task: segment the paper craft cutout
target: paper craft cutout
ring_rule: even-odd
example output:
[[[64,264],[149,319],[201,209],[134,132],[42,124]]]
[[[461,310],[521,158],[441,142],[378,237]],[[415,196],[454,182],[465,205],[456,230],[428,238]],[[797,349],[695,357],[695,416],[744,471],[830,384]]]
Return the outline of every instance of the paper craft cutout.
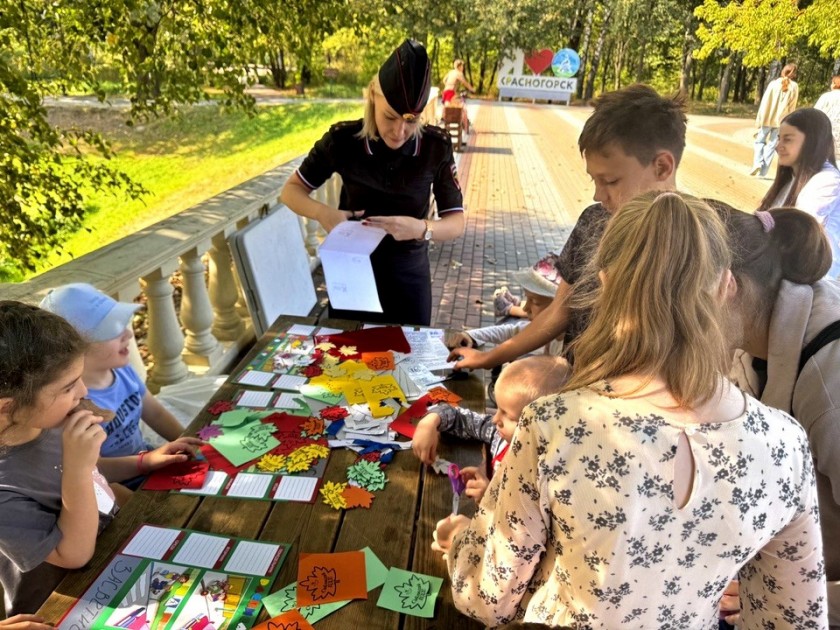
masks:
[[[463,399],[461,397],[442,386],[438,386],[429,390],[428,395],[434,403],[444,402],[455,405]]]
[[[233,429],[242,427],[249,423],[257,421],[265,414],[248,409],[237,409],[222,413],[213,424],[219,426],[229,429]]]
[[[272,397],[275,395],[271,392],[247,390],[239,390],[232,401],[239,407],[260,408],[266,408],[271,406]]]
[[[307,381],[306,377],[289,374],[277,376],[275,381],[270,385],[274,389],[279,389],[289,391],[299,391],[301,387],[305,385]]]
[[[210,440],[212,438],[217,437],[224,434],[221,426],[215,424],[211,424],[201,428],[197,432],[197,437],[204,441]]]
[[[332,335],[316,335],[315,339],[317,343],[326,341],[339,346],[344,345],[352,345],[356,347],[358,352],[382,352],[390,350],[406,353],[410,352],[411,348],[402,329],[394,326],[387,326],[340,333]]]
[[[342,401],[343,393],[341,389],[334,389],[319,382],[315,383],[311,382],[302,386],[298,389],[303,396],[326,403],[329,405],[334,405],[338,404]]]
[[[348,414],[347,410],[342,407],[333,406],[321,410],[319,415],[322,419],[331,421],[338,420],[346,418]]]
[[[209,462],[211,470],[224,472],[232,476],[248,466],[251,460],[240,465],[234,465],[223,455],[218,451],[209,443],[200,446],[200,451],[205,459]]]
[[[235,383],[260,387],[268,387],[277,376],[272,372],[267,372],[256,370],[245,370],[232,381]]]
[[[226,431],[224,434],[210,440],[210,444],[234,466],[240,466],[263,455],[281,443],[271,435],[274,429],[272,425],[255,422],[240,429]]]
[[[359,354],[355,346],[344,345],[339,348],[339,354],[344,357],[348,357],[355,356]]]
[[[346,508],[346,501],[342,495],[348,484],[344,483],[330,482],[326,482],[319,491],[323,498],[324,503],[336,510]]]
[[[254,627],[253,630],[314,630],[313,626],[295,609],[291,609],[265,622]]]
[[[365,556],[366,580],[366,587],[368,591],[372,590],[380,586],[386,582],[389,570],[369,547],[365,547],[362,551]]]
[[[355,599],[367,599],[367,592],[365,574],[365,554],[359,550],[349,552],[318,554],[301,554],[298,568],[297,607]]]
[[[206,476],[203,485],[197,489],[187,489],[180,491],[186,494],[205,495],[211,496],[219,494],[229,477],[227,473],[216,470],[210,470]]]
[[[323,342],[316,345],[315,348],[324,352],[328,352],[333,349],[336,348],[335,344],[334,344],[330,342]]]
[[[310,417],[305,420],[302,426],[307,437],[319,436],[323,434],[325,429],[324,422],[322,418]]]
[[[277,615],[285,611],[291,610],[296,608],[296,601],[297,583],[293,582],[282,589],[264,598],[263,603],[267,611],[272,615]],[[299,609],[299,613],[309,622],[313,624],[346,605],[351,602],[348,600],[339,602],[303,607]]]
[[[387,482],[387,478],[378,463],[363,460],[358,461],[347,469],[347,479],[354,485],[364,488],[369,491],[383,490]]]
[[[363,488],[349,485],[344,490],[342,495],[345,501],[345,505],[346,509],[359,508],[357,507],[370,508],[375,495]]]
[[[369,404],[390,398],[396,398],[405,401],[405,396],[393,376],[389,375],[380,375],[369,381],[361,383],[366,399]]]
[[[387,370],[391,371],[395,369],[395,362],[393,353],[389,351],[385,352],[368,352],[362,353],[361,358],[362,362],[368,366],[372,371],[380,371]]]
[[[362,386],[360,382],[356,381],[350,383],[344,387],[343,392],[344,396],[348,403],[353,405],[360,404],[364,404],[366,400]]]
[[[323,371],[321,367],[313,364],[300,368],[301,375],[307,378],[313,378],[321,375]]]
[[[400,404],[393,399],[383,400],[368,403],[371,416],[378,419],[384,418],[392,416],[401,409]]]
[[[207,412],[212,415],[217,416],[225,411],[229,411],[235,409],[235,408],[231,401],[220,400],[213,403],[207,407]]]
[[[316,329],[316,327],[307,325],[299,324],[294,324],[287,329],[286,334],[289,335],[308,337],[312,336]]]
[[[441,578],[410,572],[395,568],[391,568],[378,600],[377,606],[405,614],[427,618],[433,617],[436,600],[443,582]]]
[[[285,469],[286,459],[286,455],[275,455],[270,453],[263,456],[256,464],[258,469],[267,472],[276,472]]]
[[[396,418],[390,425],[391,430],[395,431],[411,439],[413,438],[417,423],[428,413],[429,406],[433,404],[430,396],[426,395],[416,401],[405,411]]]
[[[174,463],[150,475],[143,485],[144,490],[166,491],[170,490],[193,489],[201,488],[209,469],[209,463],[205,461],[192,461]]]

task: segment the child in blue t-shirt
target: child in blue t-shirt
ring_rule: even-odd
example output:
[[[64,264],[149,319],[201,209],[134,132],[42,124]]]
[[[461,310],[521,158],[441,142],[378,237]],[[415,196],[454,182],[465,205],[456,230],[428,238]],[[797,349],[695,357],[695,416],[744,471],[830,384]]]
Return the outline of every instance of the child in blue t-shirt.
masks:
[[[62,286],[50,292],[41,303],[41,307],[66,318],[88,343],[82,380],[87,388],[89,398],[98,406],[115,412],[114,419],[103,424],[107,437],[101,449],[101,456],[110,458],[136,455],[150,449],[141,435],[140,419],[168,442],[176,440],[184,430],[181,424],[147,389],[135,370],[129,364],[129,346],[134,335],[128,324],[140,305],[118,302],[90,285],[81,282]]]

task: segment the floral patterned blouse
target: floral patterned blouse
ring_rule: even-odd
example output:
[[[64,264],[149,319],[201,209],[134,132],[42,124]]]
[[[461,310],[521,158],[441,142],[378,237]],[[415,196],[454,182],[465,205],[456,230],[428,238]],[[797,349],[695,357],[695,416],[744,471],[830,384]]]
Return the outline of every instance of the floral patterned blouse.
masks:
[[[455,537],[448,557],[454,600],[460,611],[491,626],[517,619],[550,625],[583,628],[646,628],[717,629],[719,600],[728,581],[740,571],[743,628],[826,628],[825,579],[813,466],[805,432],[790,416],[748,397],[744,416],[724,423],[686,425],[668,417],[668,411],[641,400],[614,399],[602,394],[610,385],[541,398],[525,408],[509,451],[468,528]],[[672,494],[673,464],[679,436],[686,433],[696,466],[688,504],[679,509]]]

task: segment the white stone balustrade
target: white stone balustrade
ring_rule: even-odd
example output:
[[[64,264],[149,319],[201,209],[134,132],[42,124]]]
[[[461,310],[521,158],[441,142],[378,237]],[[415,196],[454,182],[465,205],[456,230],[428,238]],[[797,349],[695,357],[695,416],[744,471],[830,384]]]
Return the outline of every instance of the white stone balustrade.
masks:
[[[227,241],[230,234],[278,206],[277,196],[286,180],[300,163],[300,158],[279,167],[178,214],[25,282],[0,284],[0,299],[12,299],[37,304],[50,289],[71,282],[86,282],[122,301],[133,301],[143,292],[147,302],[148,344],[152,360],[147,383],[151,390],[186,379],[192,373],[217,374],[226,372],[244,348],[253,342],[253,330],[235,273]],[[302,236],[311,257],[311,269],[317,267],[316,249],[323,232],[315,221],[302,222]],[[313,194],[317,200],[338,207],[340,179],[336,176]],[[180,310],[176,310],[171,279],[176,270],[180,271],[183,289]],[[136,351],[131,354],[134,361],[140,360]],[[141,374],[146,373],[142,365],[136,365]]]

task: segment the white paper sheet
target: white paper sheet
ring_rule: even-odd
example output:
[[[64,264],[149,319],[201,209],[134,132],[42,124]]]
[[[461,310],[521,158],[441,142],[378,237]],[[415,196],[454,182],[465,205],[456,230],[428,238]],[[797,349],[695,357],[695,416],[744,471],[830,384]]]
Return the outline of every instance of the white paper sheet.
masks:
[[[287,334],[291,335],[302,336],[312,336],[316,329],[316,327],[307,325],[298,324],[294,324],[287,330]]]
[[[273,480],[273,476],[264,474],[257,474],[240,472],[236,476],[227,491],[226,496],[231,497],[253,498],[257,499],[265,497]]]
[[[213,569],[224,551],[231,542],[230,538],[208,535],[194,532],[189,534],[173,559],[172,563]]]
[[[322,327],[318,329],[318,335],[330,335],[334,334],[343,333],[345,330],[326,327]]]
[[[370,254],[374,251],[386,234],[382,229],[364,225],[356,221],[346,221],[339,224],[329,233],[319,249],[319,255],[324,272],[327,291],[332,308],[373,312],[384,312],[379,299],[370,258]]]
[[[236,383],[263,387],[268,385],[276,376],[276,374],[272,372],[265,372],[257,370],[245,370],[235,381]]]
[[[285,374],[287,375],[282,375],[272,384],[272,388],[293,391],[298,391],[301,386],[306,384],[308,379],[305,377]]]
[[[126,546],[121,553],[128,555],[160,560],[165,557],[166,553],[172,544],[178,537],[182,531],[145,525],[137,533]]]
[[[303,502],[311,502],[312,496],[316,489],[319,481],[318,477],[295,477],[283,476],[273,496],[274,500],[281,500]]]
[[[301,397],[300,394],[294,394],[286,392],[282,392],[273,403],[273,408],[284,409],[296,409],[301,408],[301,404],[296,399]]]
[[[250,575],[265,576],[269,569],[279,548],[277,544],[264,543],[249,541],[239,541],[224,568],[225,571]]]
[[[235,406],[246,407],[261,408],[268,407],[274,394],[273,392],[249,391],[243,391],[242,395],[235,402]]]
[[[208,495],[217,495],[224,485],[228,477],[226,472],[214,470],[209,470],[207,475],[201,488],[195,489],[184,489],[180,491],[185,494]]]

